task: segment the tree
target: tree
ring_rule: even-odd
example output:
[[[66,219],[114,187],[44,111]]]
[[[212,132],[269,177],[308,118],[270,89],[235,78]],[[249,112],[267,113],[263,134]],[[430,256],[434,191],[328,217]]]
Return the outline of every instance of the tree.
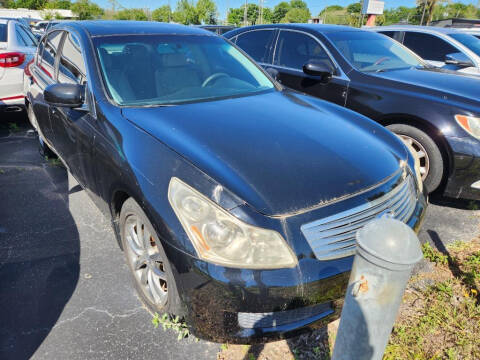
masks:
[[[47,2],[46,3],[44,7],[46,9],[70,9],[71,5],[72,5],[70,1],[68,0],[57,0],[55,1],[51,0]]]
[[[307,23],[311,16],[309,9],[296,8],[292,8],[287,12],[285,16],[281,21],[283,23]]]
[[[215,3],[211,0],[198,0],[196,6],[196,10],[198,18],[198,19],[201,23],[208,24],[216,24],[216,13],[217,9]]]
[[[243,9],[241,8],[234,8],[236,9],[231,8],[228,13],[227,21],[229,25],[230,24],[237,26],[241,26],[241,25],[243,21]]]
[[[191,3],[187,0],[179,0],[177,3],[176,8],[173,14],[173,19],[175,22],[187,25],[192,24],[200,24],[200,23],[196,9],[193,3]]]
[[[357,2],[358,3],[353,3],[347,6],[346,9],[348,13],[353,14],[360,14],[362,9],[362,5],[361,4]]]
[[[148,20],[148,18],[143,9],[138,9],[132,8],[134,9],[124,9],[119,11],[114,15],[114,19],[121,20],[136,20],[143,21]]]
[[[271,9],[267,7],[264,7],[262,11],[263,11],[263,19],[262,23],[264,24],[268,24],[273,22],[273,13]]]
[[[330,12],[342,10],[345,9],[341,6],[337,5],[332,5],[324,8],[319,14],[319,16],[321,16],[326,12]]]
[[[291,0],[290,3],[290,8],[307,9],[308,9],[308,7],[306,3],[304,1],[300,0]]]
[[[97,4],[93,3],[88,0],[78,0],[71,5],[71,9],[74,14],[78,16],[78,20],[85,20],[99,18],[104,13],[103,9],[98,6]]]
[[[273,11],[272,22],[275,23],[280,23],[290,9],[290,4],[287,2],[281,2],[275,6]]]
[[[156,9],[152,12],[152,19],[153,21],[164,22],[170,22],[170,21],[172,17],[172,13],[171,9],[169,5],[165,5],[161,7]]]
[[[40,10],[44,8],[46,3],[46,0],[11,0],[7,2],[6,6],[9,8],[24,8],[36,10]]]
[[[247,22],[252,25],[255,25],[259,16],[259,9],[258,5],[250,3],[249,2],[247,9]]]

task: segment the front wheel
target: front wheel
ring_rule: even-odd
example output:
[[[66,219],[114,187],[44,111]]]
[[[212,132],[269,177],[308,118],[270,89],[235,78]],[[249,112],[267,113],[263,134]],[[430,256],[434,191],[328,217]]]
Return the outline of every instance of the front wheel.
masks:
[[[149,220],[139,205],[130,197],[123,205],[120,214],[120,223],[121,239],[124,251],[134,282],[135,287],[143,303],[153,312],[157,312],[178,313],[179,298],[171,266],[161,243]]]
[[[426,189],[429,194],[438,188],[442,181],[445,168],[441,153],[438,147],[431,137],[421,130],[412,126],[404,124],[392,124],[387,126],[387,128],[399,136],[414,149],[420,164],[420,172]]]

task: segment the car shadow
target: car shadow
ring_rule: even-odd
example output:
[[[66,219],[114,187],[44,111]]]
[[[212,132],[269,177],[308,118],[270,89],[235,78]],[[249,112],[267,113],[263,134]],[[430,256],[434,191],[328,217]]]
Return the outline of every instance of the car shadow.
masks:
[[[68,175],[64,168],[52,165],[44,160],[38,153],[37,140],[33,132],[10,125],[9,131],[3,131],[0,136],[0,331],[0,359],[27,359],[32,357],[53,328],[75,289],[79,278],[79,257],[80,253],[79,236],[75,222],[69,210],[68,196],[69,192]]]
[[[480,201],[476,200],[458,199],[446,197],[442,195],[436,194],[432,194],[429,198],[429,202],[434,205],[443,206],[464,210],[480,210]]]

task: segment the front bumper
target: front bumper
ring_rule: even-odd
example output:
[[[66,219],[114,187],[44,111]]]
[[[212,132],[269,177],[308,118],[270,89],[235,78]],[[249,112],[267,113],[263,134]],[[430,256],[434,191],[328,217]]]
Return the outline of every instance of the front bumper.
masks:
[[[451,148],[453,156],[452,161],[452,168],[445,187],[444,194],[451,197],[465,199],[480,200],[480,189],[471,186],[480,181],[480,141],[469,137],[462,138],[456,137],[446,137],[447,141]]]
[[[314,256],[299,258],[299,265],[292,269],[262,270],[235,269],[219,266],[199,260],[166,244],[167,257],[172,261],[178,289],[185,308],[186,318],[194,334],[199,337],[217,342],[246,343],[262,342],[271,339],[288,337],[306,330],[320,327],[339,317],[353,261],[353,256],[327,261],[319,261]],[[420,194],[414,211],[407,224],[417,232],[421,226],[427,204],[425,197]]]

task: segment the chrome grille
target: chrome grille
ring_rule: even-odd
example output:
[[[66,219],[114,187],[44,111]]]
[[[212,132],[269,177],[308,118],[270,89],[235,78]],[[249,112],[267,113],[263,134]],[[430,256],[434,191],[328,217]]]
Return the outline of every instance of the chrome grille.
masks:
[[[318,260],[329,260],[349,256],[355,254],[355,238],[356,232],[368,222],[376,217],[389,213],[393,217],[403,222],[407,222],[415,209],[417,199],[415,185],[412,176],[408,175],[405,179],[391,191],[383,196],[365,204],[328,217],[305,224],[301,225],[301,231],[307,240]]]

